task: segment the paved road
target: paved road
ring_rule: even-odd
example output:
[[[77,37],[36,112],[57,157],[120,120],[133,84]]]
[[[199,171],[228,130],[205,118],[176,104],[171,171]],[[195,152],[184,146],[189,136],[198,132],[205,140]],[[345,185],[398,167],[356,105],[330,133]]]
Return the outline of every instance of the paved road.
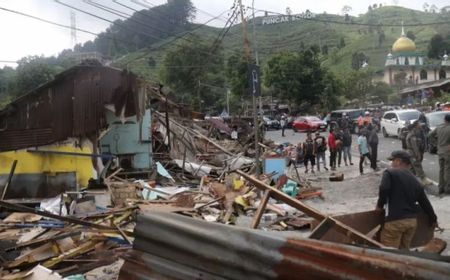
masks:
[[[285,137],[281,137],[281,130],[275,130],[267,131],[265,137],[274,141],[278,143],[290,142],[296,144],[300,141],[304,141],[306,137],[306,133],[295,133],[290,129],[285,129]],[[401,149],[401,142],[395,137],[384,138],[380,132],[379,137],[379,147],[378,156],[379,160],[388,163],[387,158],[393,150]],[[428,178],[438,183],[439,174],[439,170],[438,157],[429,153],[425,153],[424,157],[423,166],[425,172]],[[356,141],[356,135],[353,136],[352,153],[353,155],[357,156],[358,153],[355,145]],[[322,134],[327,137],[329,132],[322,132]],[[358,163],[358,160],[354,160],[354,163]]]

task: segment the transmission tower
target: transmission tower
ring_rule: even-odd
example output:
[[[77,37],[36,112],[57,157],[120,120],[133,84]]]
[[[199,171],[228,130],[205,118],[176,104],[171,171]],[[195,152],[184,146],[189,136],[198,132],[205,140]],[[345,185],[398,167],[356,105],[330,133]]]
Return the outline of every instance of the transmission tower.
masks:
[[[71,30],[71,42],[73,48],[77,43],[76,26],[76,15],[74,11],[70,11]]]

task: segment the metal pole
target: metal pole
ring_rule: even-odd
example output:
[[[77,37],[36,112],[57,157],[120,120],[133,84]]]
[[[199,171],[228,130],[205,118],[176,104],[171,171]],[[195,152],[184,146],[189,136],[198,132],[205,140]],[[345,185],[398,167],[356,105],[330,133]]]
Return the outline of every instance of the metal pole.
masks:
[[[252,0],[252,13],[253,21],[252,19],[253,35],[253,46],[255,55],[256,63],[259,67],[259,58],[257,41],[256,32],[255,14],[255,10],[254,5],[255,0]],[[262,93],[261,93],[258,99],[259,103],[259,108],[257,116],[259,116],[258,121],[258,129],[259,127],[259,122],[262,118],[263,111],[262,110]],[[257,143],[257,152],[259,156],[259,146]],[[257,174],[258,176],[259,174],[259,169],[258,167]],[[263,139],[264,135],[262,135]]]
[[[255,170],[256,176],[258,179],[260,174],[259,165],[259,144],[258,146],[259,139],[258,135],[259,129],[257,112],[256,105],[256,97],[252,94],[253,108],[254,125],[255,143]],[[251,57],[251,53],[248,39],[247,26],[243,11],[242,0],[239,0],[239,4],[242,23],[243,33],[244,45],[244,49],[248,65],[249,63],[250,65]]]

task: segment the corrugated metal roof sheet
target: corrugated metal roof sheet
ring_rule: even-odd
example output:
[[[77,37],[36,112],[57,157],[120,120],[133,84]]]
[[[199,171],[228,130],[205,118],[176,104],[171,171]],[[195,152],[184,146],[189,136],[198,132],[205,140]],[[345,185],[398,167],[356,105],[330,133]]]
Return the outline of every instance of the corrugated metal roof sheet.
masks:
[[[145,112],[145,88],[134,74],[109,67],[97,66],[76,66],[60,74],[52,81],[15,100],[4,110],[0,112],[0,151],[17,149],[47,144],[57,141],[61,141],[73,136],[78,137],[92,135],[107,126],[104,112],[106,104],[114,104],[117,116],[123,111],[125,116],[137,116],[139,121]]]
[[[139,216],[135,232],[134,251],[128,256],[119,276],[120,280],[131,279],[260,279],[449,279],[450,271],[450,264],[445,262],[404,255],[398,253],[351,246],[303,238],[286,238],[274,232],[265,232],[212,223],[175,214],[154,212]]]

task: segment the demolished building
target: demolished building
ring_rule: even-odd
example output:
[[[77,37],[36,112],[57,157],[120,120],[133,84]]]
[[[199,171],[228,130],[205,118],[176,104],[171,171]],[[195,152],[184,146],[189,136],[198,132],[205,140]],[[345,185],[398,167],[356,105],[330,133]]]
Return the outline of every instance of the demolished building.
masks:
[[[115,152],[120,152],[119,149],[109,151],[109,155],[101,152],[98,142],[102,136],[108,138],[108,126],[118,122],[126,125],[127,118],[133,117],[133,123],[140,123],[145,115],[146,85],[132,73],[109,67],[80,65],[62,72],[51,81],[18,98],[0,112],[0,185],[5,185],[12,164],[16,159],[18,164],[12,179],[14,186],[7,194],[7,198],[24,197],[47,197],[61,193],[62,189],[78,189],[87,186],[90,178],[96,178],[103,169],[103,160],[113,157]],[[150,157],[151,144],[145,143],[150,139],[145,139],[141,143],[147,157]],[[117,146],[116,136],[112,135],[108,139]],[[104,140],[101,145],[109,145],[108,141]],[[149,165],[150,159],[142,161]],[[150,137],[148,133],[139,135]],[[128,157],[133,153],[128,149]],[[112,132],[117,132],[117,126]]]

